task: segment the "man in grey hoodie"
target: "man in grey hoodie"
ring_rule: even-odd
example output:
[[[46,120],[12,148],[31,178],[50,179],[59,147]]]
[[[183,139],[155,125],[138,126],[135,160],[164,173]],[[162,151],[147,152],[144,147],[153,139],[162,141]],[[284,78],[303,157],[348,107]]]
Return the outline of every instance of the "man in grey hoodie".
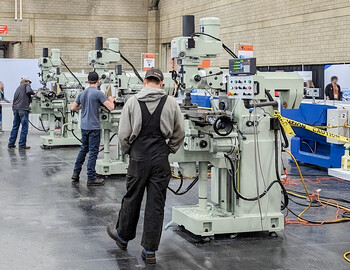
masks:
[[[115,240],[119,248],[126,249],[128,241],[134,239],[144,192],[147,188],[147,198],[144,221],[142,242],[143,250],[141,256],[146,263],[156,263],[155,253],[158,249],[162,231],[166,193],[171,176],[171,172],[168,155],[177,151],[181,145],[185,136],[183,120],[179,106],[174,98],[166,95],[165,91],[161,89],[164,78],[162,72],[158,69],[153,68],[146,73],[144,81],[145,87],[137,94],[129,99],[123,109],[121,116],[118,135],[123,152],[130,155],[130,160],[127,177],[127,192],[123,199],[116,228],[110,226],[106,229],[110,237]]]

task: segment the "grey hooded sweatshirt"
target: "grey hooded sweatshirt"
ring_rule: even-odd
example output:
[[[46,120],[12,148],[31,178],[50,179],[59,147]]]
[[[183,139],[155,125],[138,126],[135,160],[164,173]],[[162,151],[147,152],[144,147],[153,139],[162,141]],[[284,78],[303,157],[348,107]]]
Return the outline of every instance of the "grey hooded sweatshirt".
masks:
[[[156,88],[148,88],[144,87],[141,91],[129,99],[124,106],[121,114],[118,135],[122,150],[125,153],[129,153],[131,145],[140,133],[142,125],[142,120],[141,109],[138,100],[145,102],[148,109],[151,114],[154,112],[158,105],[161,98],[166,94],[164,90]],[[168,97],[161,114],[160,124],[160,128],[164,138],[168,139],[168,145],[171,153],[176,153],[183,141],[185,135],[184,128],[184,124],[179,105],[173,97],[169,96]]]

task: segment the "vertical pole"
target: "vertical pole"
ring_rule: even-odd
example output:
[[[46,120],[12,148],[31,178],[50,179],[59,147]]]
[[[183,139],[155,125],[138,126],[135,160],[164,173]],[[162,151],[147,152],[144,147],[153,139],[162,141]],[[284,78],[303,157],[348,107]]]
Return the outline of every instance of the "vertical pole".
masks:
[[[18,0],[15,0],[15,20],[16,22],[18,18],[17,14],[18,8]]]
[[[204,210],[202,211],[207,211],[207,173],[208,169],[207,162],[199,162],[199,182],[198,186],[199,190],[198,192],[199,200],[199,209]]]
[[[23,1],[22,3],[23,0],[20,0],[20,20],[21,22],[23,18],[22,15],[23,3],[22,5]]]
[[[53,114],[49,114],[50,127],[49,128],[50,132],[50,136],[53,137],[54,137],[55,127],[55,115]]]
[[[110,130],[108,129],[104,129],[104,160],[108,161],[109,163],[110,159],[110,144],[109,139],[110,141]]]

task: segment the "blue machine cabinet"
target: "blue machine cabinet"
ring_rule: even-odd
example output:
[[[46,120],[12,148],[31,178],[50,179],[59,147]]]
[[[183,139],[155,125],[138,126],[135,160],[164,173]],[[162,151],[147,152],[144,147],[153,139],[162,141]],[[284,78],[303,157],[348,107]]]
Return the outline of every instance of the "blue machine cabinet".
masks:
[[[341,168],[341,158],[344,154],[344,146],[327,142],[327,138],[314,133],[299,127],[293,127],[296,136],[291,138],[291,151],[297,161],[315,165],[327,168]],[[302,103],[298,110],[288,110],[282,109],[281,114],[285,117],[313,126],[327,126],[327,109],[337,109],[333,106],[313,104],[304,104]]]

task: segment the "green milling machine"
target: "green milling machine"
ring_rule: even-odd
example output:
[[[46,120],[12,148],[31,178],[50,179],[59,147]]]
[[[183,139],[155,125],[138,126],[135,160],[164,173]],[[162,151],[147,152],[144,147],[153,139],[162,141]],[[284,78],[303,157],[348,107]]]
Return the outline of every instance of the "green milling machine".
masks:
[[[256,58],[240,59],[219,39],[220,27],[220,19],[212,17],[200,19],[200,29],[196,33],[194,29],[194,15],[183,16],[183,36],[174,38],[171,43],[172,58],[177,59],[178,71],[177,78],[180,82],[180,89],[184,90],[186,96],[181,106],[184,118],[186,135],[182,146],[176,154],[169,157],[170,161],[175,163],[174,172],[179,171],[183,176],[195,178],[191,184],[198,183],[198,204],[194,205],[174,206],[172,210],[172,221],[166,227],[177,224],[194,234],[205,237],[220,234],[232,234],[245,232],[264,231],[275,232],[284,229],[284,218],[281,210],[286,206],[288,198],[280,179],[282,146],[287,147],[288,142],[284,133],[283,143],[280,138],[281,127],[274,115],[280,104],[287,109],[295,109],[299,107],[303,93],[303,79],[296,73],[273,73],[256,71]],[[218,99],[211,98],[212,110],[201,110],[191,102],[191,92],[195,89],[205,89]],[[212,67],[206,68],[198,68],[204,59],[215,59],[224,49],[229,53],[228,69]],[[208,164],[210,165],[211,181],[208,182]],[[275,96],[275,92],[279,93],[279,102]],[[208,197],[208,185],[210,185],[210,197]]]

